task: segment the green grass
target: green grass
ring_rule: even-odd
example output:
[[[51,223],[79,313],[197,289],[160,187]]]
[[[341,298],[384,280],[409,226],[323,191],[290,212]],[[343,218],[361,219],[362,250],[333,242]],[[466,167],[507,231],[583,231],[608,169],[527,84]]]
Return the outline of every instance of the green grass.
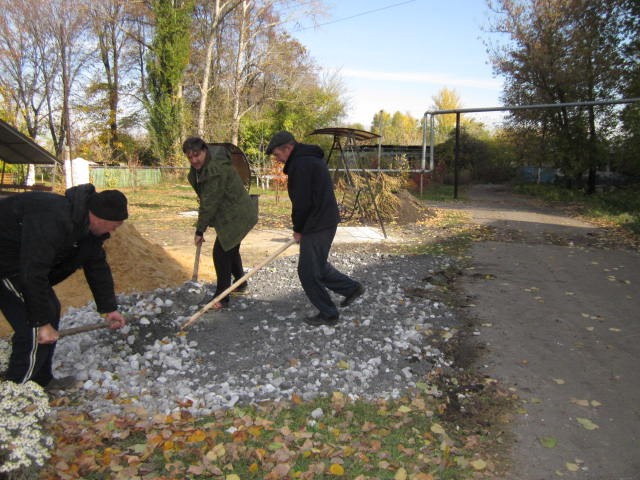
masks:
[[[422,195],[420,195],[419,191],[414,193],[416,197],[421,200],[428,201],[449,201],[454,200],[454,185],[447,185],[436,183],[429,183],[425,188],[424,186]],[[460,194],[460,190],[458,193]]]
[[[484,469],[473,464],[477,459],[492,465],[494,438],[477,423],[457,422],[459,413],[451,412],[446,395],[435,394],[424,384],[418,384],[418,388],[399,400],[354,401],[338,393],[308,402],[295,398],[290,402],[267,403],[221,411],[213,416],[195,419],[187,414],[158,417],[153,422],[130,418],[108,418],[95,421],[84,415],[72,416],[78,424],[64,426],[56,422],[58,447],[46,473],[56,472],[63,478],[86,478],[91,479],[124,478],[203,479],[216,478],[257,480],[267,478],[309,479],[341,477],[351,479],[388,479],[403,478],[455,480],[478,478]],[[488,401],[473,393],[465,397],[470,408],[483,409],[486,418]],[[62,464],[59,454],[63,456],[71,474],[58,470]],[[271,473],[284,466],[288,472],[284,477]],[[122,431],[128,432],[127,439],[121,439]]]

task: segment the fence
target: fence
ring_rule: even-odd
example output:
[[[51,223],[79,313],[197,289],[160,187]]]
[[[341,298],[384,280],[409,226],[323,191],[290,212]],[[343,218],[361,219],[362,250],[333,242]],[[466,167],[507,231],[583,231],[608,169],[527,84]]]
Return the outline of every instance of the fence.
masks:
[[[124,167],[110,166],[106,167],[102,166],[91,166],[90,173],[91,182],[98,188],[119,188],[134,187],[158,185],[170,183],[185,183],[189,168],[187,167]]]

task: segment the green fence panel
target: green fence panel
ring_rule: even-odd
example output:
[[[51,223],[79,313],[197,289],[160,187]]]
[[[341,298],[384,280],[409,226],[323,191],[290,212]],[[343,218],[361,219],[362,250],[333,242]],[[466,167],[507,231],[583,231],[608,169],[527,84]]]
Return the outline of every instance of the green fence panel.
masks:
[[[118,167],[92,167],[90,171],[91,182],[98,188],[113,188],[134,187],[158,185],[163,183],[176,181],[177,178],[186,178],[186,169],[182,168],[168,168],[170,169],[147,167],[134,169]]]

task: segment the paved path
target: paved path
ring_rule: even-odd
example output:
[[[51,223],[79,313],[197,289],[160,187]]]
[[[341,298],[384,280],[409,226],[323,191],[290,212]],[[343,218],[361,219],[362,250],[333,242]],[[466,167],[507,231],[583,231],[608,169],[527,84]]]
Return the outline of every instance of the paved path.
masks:
[[[511,454],[512,466],[508,478],[515,480],[546,480],[558,478],[610,480],[640,480],[640,290],[640,254],[631,250],[599,247],[604,231],[514,195],[499,187],[475,187],[468,193],[470,201],[455,207],[469,212],[474,221],[495,229],[497,241],[474,243],[471,252],[476,275],[466,275],[462,285],[470,297],[472,315],[477,321],[480,342],[486,346],[485,353],[478,361],[478,370],[515,390],[524,403],[512,424],[515,440]]]

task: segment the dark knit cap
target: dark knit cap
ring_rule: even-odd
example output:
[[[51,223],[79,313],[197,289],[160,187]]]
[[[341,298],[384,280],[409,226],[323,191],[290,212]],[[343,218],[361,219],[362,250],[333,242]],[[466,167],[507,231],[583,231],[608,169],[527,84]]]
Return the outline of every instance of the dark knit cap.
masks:
[[[291,133],[287,131],[280,131],[273,135],[270,141],[266,150],[266,155],[271,155],[276,147],[283,146],[281,145],[292,143],[296,143],[295,137]]]
[[[114,221],[123,221],[128,218],[127,200],[124,194],[117,190],[106,190],[94,194],[89,198],[88,205],[89,209],[95,216],[105,220]]]

